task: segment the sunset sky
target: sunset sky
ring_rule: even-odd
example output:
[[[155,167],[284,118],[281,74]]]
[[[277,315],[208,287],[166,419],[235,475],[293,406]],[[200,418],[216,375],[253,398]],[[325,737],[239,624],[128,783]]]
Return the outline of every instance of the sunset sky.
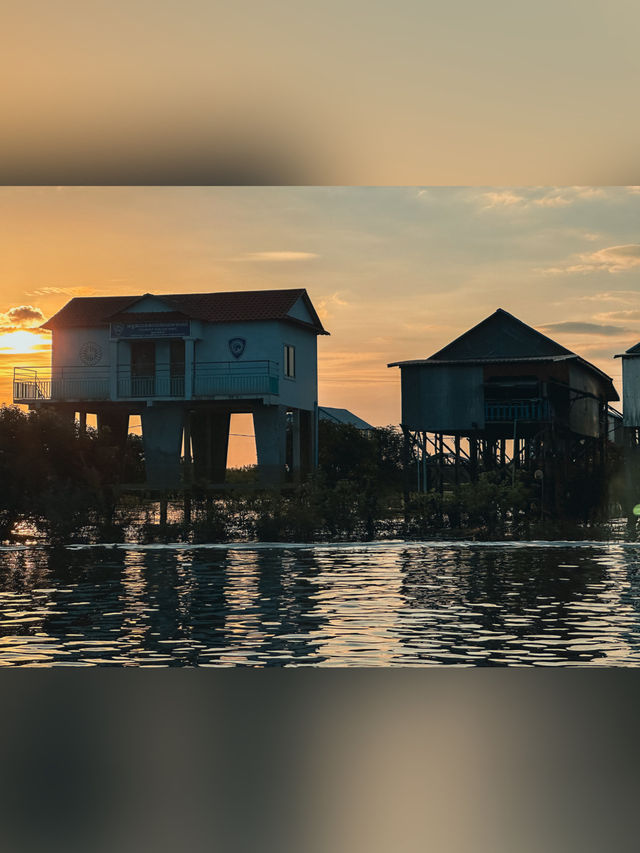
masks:
[[[620,361],[611,356],[640,341],[640,188],[215,188],[72,188],[0,188],[0,402],[10,403],[12,366],[47,365],[49,335],[32,330],[73,296],[306,287],[331,336],[319,338],[320,404],[348,408],[375,425],[397,423],[400,415],[399,370],[385,368],[389,361],[428,356],[500,306],[579,353],[612,376],[620,392]]]

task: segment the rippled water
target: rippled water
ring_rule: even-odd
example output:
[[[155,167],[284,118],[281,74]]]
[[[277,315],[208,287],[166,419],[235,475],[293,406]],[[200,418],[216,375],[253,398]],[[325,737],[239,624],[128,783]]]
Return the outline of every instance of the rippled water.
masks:
[[[564,543],[489,544],[396,542],[355,545],[297,546],[137,546],[0,549],[0,665],[109,665],[126,666],[333,665],[385,666],[400,665],[637,665],[640,661],[640,548],[634,544]]]

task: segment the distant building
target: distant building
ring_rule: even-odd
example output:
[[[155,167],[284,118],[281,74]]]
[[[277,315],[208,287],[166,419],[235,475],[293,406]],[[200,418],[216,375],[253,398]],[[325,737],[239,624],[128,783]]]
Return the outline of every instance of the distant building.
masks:
[[[319,416],[319,420],[339,424],[346,424],[351,425],[362,431],[370,431],[375,428],[363,420],[353,413],[348,410],[339,408],[334,408],[323,406],[319,406],[318,410]]]
[[[605,458],[609,428],[617,423],[615,416],[609,416],[609,402],[619,400],[611,378],[586,360],[503,310],[498,310],[430,357],[391,363],[401,369],[402,426],[417,455],[435,457],[439,465],[455,464],[457,478],[459,464],[474,477],[479,467],[490,468],[510,464],[516,467],[539,468],[561,483],[569,461],[599,465]]]
[[[141,415],[148,484],[169,487],[179,484],[181,448],[193,447],[194,477],[208,482],[221,483],[226,469],[230,415],[235,412],[251,412],[254,422],[258,464],[263,481],[279,482],[287,469],[297,477],[314,466],[317,452],[317,336],[326,333],[305,289],[74,298],[42,326],[52,331],[52,366],[48,373],[17,367],[14,371],[14,402],[34,407],[49,407],[85,422],[87,413],[97,415],[99,429],[109,428],[116,443],[125,442],[130,415]]]
[[[616,355],[615,358],[622,358],[623,414],[624,427],[633,432],[633,445],[637,443],[637,432],[640,427],[640,342],[621,354]]]

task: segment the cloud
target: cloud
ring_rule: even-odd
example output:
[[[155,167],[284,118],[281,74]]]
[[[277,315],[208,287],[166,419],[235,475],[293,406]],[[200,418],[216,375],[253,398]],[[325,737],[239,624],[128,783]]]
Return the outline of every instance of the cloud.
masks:
[[[55,295],[88,296],[90,296],[96,293],[95,288],[80,286],[70,286],[66,287],[54,286],[47,286],[27,293],[28,296]],[[113,279],[113,281],[120,281],[117,279]]]
[[[581,254],[574,257],[574,262],[562,266],[546,268],[540,271],[548,275],[553,275],[583,273],[588,273],[596,271],[605,271],[613,274],[626,271],[640,266],[640,244],[634,243],[604,248],[594,252]]]
[[[562,208],[573,204],[577,201],[603,197],[605,193],[603,189],[596,187],[569,187],[560,189],[549,190],[540,195],[534,195],[526,189],[523,194],[510,190],[503,190],[486,192],[480,197],[486,202],[483,209],[500,208],[518,208],[523,210],[534,208]]]
[[[606,191],[601,187],[586,186],[582,187],[575,187],[571,190],[576,198],[581,199],[585,199],[602,198],[606,196]]]
[[[627,334],[630,330],[618,326],[588,322],[572,321],[561,322],[548,324],[542,327],[546,332],[563,332],[579,334],[598,335],[612,336],[622,334]]]
[[[487,202],[485,209],[500,207],[511,207],[524,204],[526,202],[526,198],[509,190],[502,191],[493,191],[484,193],[483,197]]]
[[[640,244],[635,243],[605,248],[587,255],[583,256],[585,265],[590,266],[595,269],[605,269],[613,273],[627,270],[640,265]]]
[[[38,326],[45,321],[45,317],[43,313],[39,308],[28,305],[23,305],[11,308],[5,313],[0,315],[0,331],[4,333],[24,329],[32,329]]]
[[[558,194],[550,194],[534,199],[531,204],[542,207],[564,207],[572,204],[573,200],[566,197],[566,196]]]
[[[597,315],[597,319],[604,321],[620,321],[624,322],[635,321],[640,321],[640,310],[634,309],[627,310],[622,310],[604,313]]]
[[[342,297],[341,292],[335,292],[328,297],[317,302],[316,307],[317,313],[323,321],[330,320],[333,316],[333,309],[336,307],[340,308],[345,307],[350,307],[351,303]]]
[[[602,292],[590,295],[582,295],[577,298],[581,301],[585,300],[599,302],[610,302],[626,304],[632,304],[637,301],[639,295],[639,291],[627,290],[615,290]]]
[[[313,260],[321,257],[318,254],[309,252],[289,251],[264,251],[249,253],[230,259],[238,262],[248,261],[287,262]]]

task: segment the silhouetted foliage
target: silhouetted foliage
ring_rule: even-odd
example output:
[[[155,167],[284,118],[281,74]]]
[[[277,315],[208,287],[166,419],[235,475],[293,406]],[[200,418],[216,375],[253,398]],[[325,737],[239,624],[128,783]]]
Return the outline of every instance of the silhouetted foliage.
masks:
[[[327,485],[332,486],[341,480],[368,481],[379,489],[385,490],[402,487],[402,455],[403,439],[402,434],[392,427],[376,428],[369,431],[362,431],[349,424],[337,424],[327,421],[319,421],[319,468],[325,474]]]
[[[124,477],[139,477],[142,470],[141,440],[131,435],[124,451],[111,445],[109,434],[99,435],[93,428],[82,432],[71,418],[63,418],[48,410],[33,411],[27,414],[16,407],[1,407],[0,412],[0,476],[3,486],[0,492],[0,536],[6,539],[19,521],[35,523],[46,532],[50,541],[67,541],[84,536],[89,528],[99,535],[105,534],[112,538],[128,522],[128,514],[118,500],[117,485]]]
[[[0,409],[0,539],[10,538],[22,521],[35,526],[52,544],[83,540],[120,541],[137,515],[131,534],[148,541],[177,539],[199,542],[223,542],[235,539],[273,541],[361,540],[384,536],[413,538],[456,537],[485,539],[560,536],[565,538],[606,536],[610,507],[621,508],[622,483],[619,457],[612,451],[608,469],[599,477],[576,466],[564,483],[561,493],[551,470],[541,485],[529,471],[519,470],[516,476],[498,469],[481,473],[475,482],[448,483],[424,493],[412,491],[405,497],[406,482],[414,483],[415,461],[408,472],[403,468],[403,437],[392,427],[362,432],[353,427],[320,422],[319,469],[301,483],[278,490],[258,489],[255,466],[229,473],[229,483],[238,488],[214,495],[193,491],[191,521],[185,524],[180,503],[174,505],[167,522],[158,526],[153,501],[121,496],[119,486],[145,480],[141,438],[130,434],[124,449],[115,447],[108,431],[80,430],[72,418],[62,418],[47,410],[26,413],[15,407],[5,407]]]

